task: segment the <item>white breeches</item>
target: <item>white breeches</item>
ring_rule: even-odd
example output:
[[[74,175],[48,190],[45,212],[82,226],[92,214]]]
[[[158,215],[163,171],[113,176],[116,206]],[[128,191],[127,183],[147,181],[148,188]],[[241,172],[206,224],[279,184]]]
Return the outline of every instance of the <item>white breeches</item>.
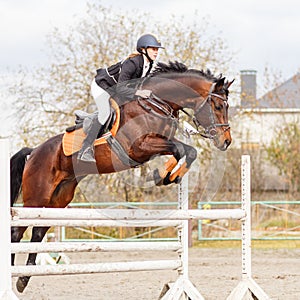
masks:
[[[105,90],[98,86],[94,79],[92,82],[91,87],[91,93],[97,106],[98,112],[98,120],[103,126],[108,119],[110,114],[110,105],[109,100],[110,96]]]

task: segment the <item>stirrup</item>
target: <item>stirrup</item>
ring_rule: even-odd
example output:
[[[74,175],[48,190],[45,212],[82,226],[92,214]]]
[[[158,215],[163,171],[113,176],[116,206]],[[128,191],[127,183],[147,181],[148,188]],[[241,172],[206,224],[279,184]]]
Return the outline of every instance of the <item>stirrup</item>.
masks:
[[[93,146],[88,146],[87,148],[83,149],[80,150],[78,154],[77,159],[84,162],[92,162],[96,163],[96,159],[95,161]]]

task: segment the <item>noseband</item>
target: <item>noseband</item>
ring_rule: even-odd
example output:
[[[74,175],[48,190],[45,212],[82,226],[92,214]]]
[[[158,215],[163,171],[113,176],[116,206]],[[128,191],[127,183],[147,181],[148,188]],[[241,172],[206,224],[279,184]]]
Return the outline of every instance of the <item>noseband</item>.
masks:
[[[199,126],[201,126],[200,122],[197,120],[196,116],[203,108],[206,103],[210,104],[209,105],[209,118],[210,124],[209,126],[205,128],[205,130],[204,134],[201,133],[199,134],[205,138],[214,139],[217,135],[217,128],[220,127],[224,127],[224,132],[225,132],[230,129],[229,123],[223,123],[225,124],[217,123],[216,124],[211,104],[212,100],[212,96],[221,99],[226,105],[228,100],[224,97],[223,97],[218,94],[211,92],[214,88],[215,84],[213,84],[210,89],[208,96],[203,102],[197,109],[194,113],[193,121],[198,130]]]

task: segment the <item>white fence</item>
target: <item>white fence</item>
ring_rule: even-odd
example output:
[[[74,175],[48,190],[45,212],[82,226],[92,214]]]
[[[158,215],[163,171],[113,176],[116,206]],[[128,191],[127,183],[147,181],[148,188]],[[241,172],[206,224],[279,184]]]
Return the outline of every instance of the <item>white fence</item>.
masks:
[[[9,208],[9,159],[7,141],[1,141],[1,159],[0,170],[1,174],[0,197],[1,202],[0,215],[3,226],[0,226],[0,238],[3,245],[0,249],[0,264],[2,268],[2,278],[0,282],[0,299],[18,299],[12,290],[11,276],[21,276],[62,274],[72,274],[120,272],[159,270],[178,270],[178,278],[163,295],[161,299],[180,299],[181,295],[191,300],[205,299],[189,280],[188,269],[188,220],[210,219],[212,220],[228,218],[241,219],[242,223],[242,280],[227,299],[243,299],[244,295],[253,293],[258,299],[270,299],[254,281],[251,276],[251,227],[250,204],[250,156],[242,156],[242,208],[236,209],[201,211],[188,209],[188,188],[187,175],[183,180],[178,189],[178,210],[166,210],[104,209],[100,210],[90,209],[61,209],[39,208]],[[10,226],[108,226],[113,226],[144,226],[177,226],[178,232],[178,242],[153,242],[137,243],[133,242],[127,243],[123,242],[103,243],[99,242],[87,243],[10,243]],[[133,250],[142,250],[178,251],[179,257],[175,260],[161,260],[86,264],[17,266],[10,266],[10,253],[46,252],[55,251],[59,252],[102,251],[131,251]]]

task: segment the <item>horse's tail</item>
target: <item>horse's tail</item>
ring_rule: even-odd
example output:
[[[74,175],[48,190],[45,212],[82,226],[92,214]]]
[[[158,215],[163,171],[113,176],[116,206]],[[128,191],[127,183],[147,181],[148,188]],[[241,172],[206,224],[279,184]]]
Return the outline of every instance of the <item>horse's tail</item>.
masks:
[[[22,181],[22,177],[26,161],[28,160],[26,158],[33,150],[34,149],[25,147],[11,157],[10,162],[10,166],[11,196],[11,207],[15,203],[21,191]]]

